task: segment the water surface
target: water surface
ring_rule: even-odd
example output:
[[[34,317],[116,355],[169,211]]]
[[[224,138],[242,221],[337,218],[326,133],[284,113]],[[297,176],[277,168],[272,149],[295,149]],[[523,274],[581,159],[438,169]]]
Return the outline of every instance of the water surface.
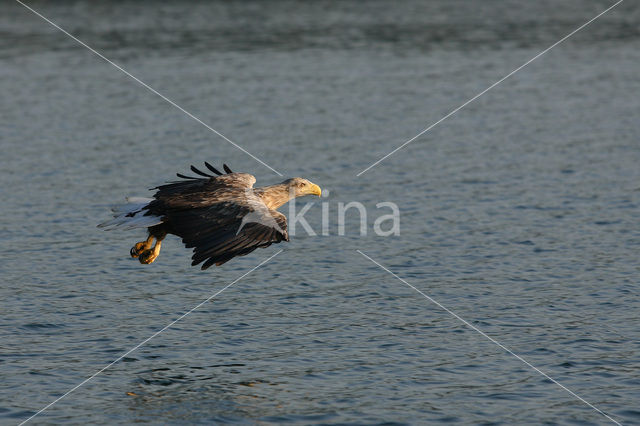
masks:
[[[304,2],[29,2],[32,6],[287,176],[304,176],[330,191],[331,230],[328,236],[296,235],[289,244],[269,248],[204,272],[189,266],[189,253],[171,236],[155,264],[144,267],[127,255],[143,232],[105,232],[94,228],[125,195],[137,195],[204,160],[255,174],[260,185],[276,182],[279,177],[80,46],[17,3],[0,5],[0,142],[2,149],[0,247],[0,423],[17,424],[277,251],[286,251],[37,417],[37,423],[321,423],[601,424],[608,420],[357,253],[363,251],[623,424],[640,423],[639,266],[640,142],[639,7],[626,2],[358,179],[358,172],[609,6],[605,1],[573,0],[564,2]],[[337,235],[336,202],[354,200],[370,206],[369,235],[361,238],[355,216],[350,216],[346,236]],[[401,236],[382,238],[371,233],[379,201],[395,201],[401,208]],[[319,233],[322,210],[317,202],[307,219]]]

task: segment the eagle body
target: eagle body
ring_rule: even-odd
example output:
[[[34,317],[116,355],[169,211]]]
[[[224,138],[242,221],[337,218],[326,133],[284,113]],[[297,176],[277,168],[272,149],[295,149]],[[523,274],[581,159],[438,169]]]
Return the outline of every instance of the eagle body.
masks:
[[[321,195],[320,188],[306,179],[292,178],[278,184],[254,189],[255,177],[247,173],[234,173],[224,164],[224,174],[205,162],[206,167],[216,175],[211,175],[191,166],[191,171],[203,177],[193,177],[177,174],[183,180],[170,182],[157,187],[153,198],[128,198],[125,206],[114,209],[114,219],[97,226],[110,230],[119,227],[130,228],[148,228],[148,240],[137,243],[131,250],[131,256],[138,258],[141,263],[152,263],[158,256],[162,240],[168,234],[174,234],[181,238],[187,248],[193,248],[192,265],[202,264],[204,270],[214,264],[221,265],[234,257],[248,254],[258,248],[289,240],[286,217],[276,209],[295,197],[307,195]],[[152,246],[154,238],[157,242]]]

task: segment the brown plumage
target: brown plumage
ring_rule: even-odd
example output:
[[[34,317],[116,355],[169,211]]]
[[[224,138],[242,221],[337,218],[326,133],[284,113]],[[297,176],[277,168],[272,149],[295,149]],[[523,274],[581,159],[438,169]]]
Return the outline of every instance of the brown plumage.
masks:
[[[243,256],[259,248],[289,240],[286,216],[275,210],[293,198],[306,195],[321,195],[320,187],[305,179],[292,178],[275,185],[253,188],[256,178],[248,173],[233,173],[227,165],[223,165],[224,174],[205,161],[205,165],[213,175],[191,166],[191,170],[200,177],[177,174],[183,180],[171,182],[157,187],[153,199],[129,198],[129,204],[115,210],[114,219],[97,226],[109,229],[120,226],[127,228],[147,228],[149,233],[147,240],[137,243],[131,250],[131,256],[138,258],[141,263],[152,263],[158,256],[163,238],[168,234],[179,235],[187,248],[193,248],[192,265],[202,264],[202,270],[214,264],[220,265],[237,256]],[[157,242],[152,246],[153,238]]]

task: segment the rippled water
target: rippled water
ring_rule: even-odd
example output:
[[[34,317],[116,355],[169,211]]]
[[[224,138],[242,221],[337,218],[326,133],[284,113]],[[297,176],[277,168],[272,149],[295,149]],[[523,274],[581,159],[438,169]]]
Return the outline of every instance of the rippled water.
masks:
[[[361,250],[624,425],[640,422],[639,290],[640,114],[640,8],[627,1],[361,177],[355,174],[610,5],[601,1],[470,1],[422,2],[28,2],[32,6],[287,176],[305,176],[329,191],[330,235],[313,237],[301,232],[289,242],[203,272],[189,266],[189,252],[170,236],[155,264],[145,267],[127,256],[141,232],[104,232],[94,227],[124,195],[136,195],[205,160],[255,174],[260,184],[277,182],[279,177],[115,69],[15,2],[0,5],[1,257],[0,424],[19,423],[283,247],[284,252],[36,417],[37,423],[359,423],[608,423],[607,419],[356,252]],[[401,207],[401,236],[381,238],[371,234],[379,201],[394,201]],[[361,238],[354,214],[343,237],[335,226],[337,202],[354,200],[369,206],[369,235]],[[320,232],[321,208],[317,202],[307,219]]]

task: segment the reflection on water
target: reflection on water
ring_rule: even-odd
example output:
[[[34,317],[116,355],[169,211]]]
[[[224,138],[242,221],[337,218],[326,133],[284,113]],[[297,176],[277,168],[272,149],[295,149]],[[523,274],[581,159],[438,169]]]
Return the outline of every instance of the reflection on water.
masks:
[[[392,238],[360,237],[355,214],[344,237],[332,228],[327,236],[296,235],[282,254],[99,375],[41,415],[40,421],[55,423],[210,422],[319,423],[445,422],[466,423],[601,423],[604,418],[359,255],[360,249],[626,425],[639,422],[638,268],[640,183],[638,6],[626,2],[358,179],[355,174],[607,7],[599,1],[564,2],[296,2],[40,2],[28,3],[286,175],[306,177],[331,191],[329,202],[359,201],[373,208],[379,201],[393,201],[401,207],[401,236]],[[189,266],[189,252],[170,236],[158,262],[145,268],[127,254],[140,232],[100,232],[94,226],[109,216],[109,205],[128,195],[140,195],[192,164],[207,161],[256,174],[260,186],[280,178],[64,36],[17,4],[0,5],[0,143],[2,147],[0,373],[0,418],[9,424],[23,420],[274,253],[273,246],[204,273]],[[321,207],[317,202],[306,217],[314,229],[320,229]]]

